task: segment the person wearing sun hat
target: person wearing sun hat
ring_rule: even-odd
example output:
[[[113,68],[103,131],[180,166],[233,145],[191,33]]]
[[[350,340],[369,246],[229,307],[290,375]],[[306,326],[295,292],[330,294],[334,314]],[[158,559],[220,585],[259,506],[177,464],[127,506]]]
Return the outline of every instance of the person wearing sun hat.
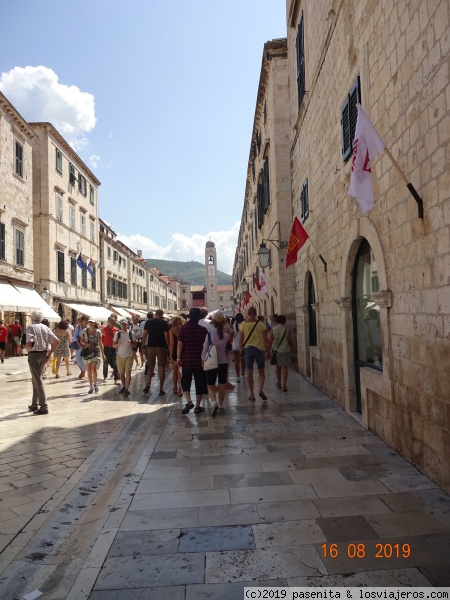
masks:
[[[102,335],[98,327],[97,320],[93,317],[89,317],[87,321],[87,326],[83,331],[81,337],[81,343],[84,348],[89,350],[89,354],[83,359],[85,360],[90,387],[88,393],[98,392],[97,377],[98,370],[101,360],[105,361],[105,358],[102,341]]]
[[[210,370],[206,372],[208,388],[208,395],[213,404],[212,417],[216,417],[217,413],[223,411],[223,406],[227,381],[228,361],[226,349],[230,336],[227,330],[224,315],[218,311],[212,318],[212,331],[205,337],[202,354],[202,362],[205,358],[211,342],[216,348],[218,361],[218,367]],[[219,397],[219,404],[217,404],[216,395],[216,379],[218,379]]]
[[[128,396],[130,395],[129,388],[131,380],[131,375],[134,359],[134,350],[137,345],[137,340],[136,336],[132,331],[128,329],[128,322],[126,318],[122,318],[120,321],[121,330],[115,333],[113,340],[113,346],[117,351],[116,362],[119,375],[122,383],[122,387],[119,393]]]

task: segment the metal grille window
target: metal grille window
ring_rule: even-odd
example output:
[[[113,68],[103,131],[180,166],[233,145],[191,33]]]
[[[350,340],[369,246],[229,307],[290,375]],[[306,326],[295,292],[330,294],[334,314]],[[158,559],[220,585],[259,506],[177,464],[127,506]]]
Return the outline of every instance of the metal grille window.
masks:
[[[82,235],[86,236],[86,215],[83,213],[81,213],[80,216],[80,231]]]
[[[20,230],[16,229],[15,232],[16,248],[16,265],[20,266],[24,266],[24,232]]]
[[[296,43],[297,74],[298,106],[299,110],[306,90],[305,83],[305,64],[304,41],[304,23],[303,12],[300,21],[297,32]]]
[[[77,286],[77,266],[76,257],[71,256],[73,257],[70,257],[71,280],[71,284],[75,286]]]
[[[56,216],[57,220],[62,222],[63,220],[63,202],[62,198],[58,195],[56,195]]]
[[[57,251],[57,278],[58,282],[64,282],[65,280],[65,261],[64,252],[60,251]]]
[[[76,229],[75,208],[72,204],[69,204],[69,224],[72,229]]]
[[[21,177],[23,177],[23,147],[20,143],[16,141],[15,144],[15,173]]]
[[[62,174],[63,170],[62,154],[60,150],[57,147],[55,150],[55,162],[56,162],[55,166],[57,171]]]
[[[87,270],[85,266],[84,266],[82,270],[82,274],[81,283],[83,288],[87,288]]]
[[[5,225],[4,223],[0,223],[0,260],[5,260],[6,256],[6,230]]]
[[[361,103],[361,95],[360,78],[358,76],[341,110],[342,151],[342,155],[344,162],[348,161],[352,154],[354,137],[355,133],[357,116],[357,103]]]
[[[85,177],[80,173],[78,177],[78,189],[85,197],[87,194],[87,185]]]
[[[95,201],[95,195],[94,188],[91,184],[90,186],[90,202],[93,206]]]
[[[302,223],[308,218],[309,214],[309,205],[308,184],[308,180],[306,179],[301,191],[300,198],[301,220]]]

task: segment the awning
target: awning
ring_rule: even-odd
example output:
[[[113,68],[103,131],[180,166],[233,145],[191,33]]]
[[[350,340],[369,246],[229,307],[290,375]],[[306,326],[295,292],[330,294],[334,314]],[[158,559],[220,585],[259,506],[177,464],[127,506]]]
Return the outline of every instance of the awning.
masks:
[[[23,302],[23,298],[19,291],[14,287],[8,283],[0,283],[0,305],[3,310],[17,312],[19,307],[22,307]]]
[[[51,320],[56,320],[60,321],[61,319],[60,315],[49,306],[39,294],[35,290],[28,288],[21,287],[17,286],[17,290],[19,291],[22,296],[27,307],[29,306],[31,310],[36,309],[41,310],[44,318]]]
[[[84,315],[98,319],[106,319],[111,316],[112,310],[102,307],[82,304],[74,303],[63,303],[68,307]]]
[[[112,310],[118,314],[118,315],[123,317],[130,318],[132,317],[132,314],[126,310],[122,307],[119,307],[111,306]]]
[[[147,313],[145,311],[134,309],[129,308],[128,310],[133,314],[140,316],[146,317],[147,315]]]
[[[43,299],[34,289],[18,286],[14,286],[8,283],[0,282],[0,305],[3,310],[18,312],[30,312],[33,310],[42,310],[44,318],[51,320],[60,320],[61,318]]]

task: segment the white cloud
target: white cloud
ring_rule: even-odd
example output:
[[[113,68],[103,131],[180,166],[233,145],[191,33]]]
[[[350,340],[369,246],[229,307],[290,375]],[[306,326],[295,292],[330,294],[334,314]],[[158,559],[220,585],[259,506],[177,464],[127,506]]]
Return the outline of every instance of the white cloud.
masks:
[[[89,160],[90,160],[91,165],[94,169],[97,168],[100,158],[99,156],[94,154],[95,155],[91,155]]]
[[[15,67],[8,72],[2,73],[0,77],[0,89],[8,99],[27,121],[34,122],[50,122],[67,140],[76,150],[87,145],[86,134],[94,128],[96,123],[94,95],[81,91],[77,86],[61,84],[57,75],[52,69],[42,66],[34,67],[28,66],[26,67]]]
[[[168,260],[176,260],[186,262],[192,260],[197,260],[203,264],[205,255],[205,244],[210,239],[215,243],[217,254],[217,265],[218,269],[227,273],[231,274],[234,262],[236,248],[239,231],[240,223],[238,220],[228,231],[212,231],[205,235],[199,234],[195,234],[189,237],[181,233],[176,233],[172,235],[170,243],[166,246],[160,246],[151,239],[141,234],[127,235],[117,234],[119,239],[133,250],[142,249],[144,258],[158,258]]]

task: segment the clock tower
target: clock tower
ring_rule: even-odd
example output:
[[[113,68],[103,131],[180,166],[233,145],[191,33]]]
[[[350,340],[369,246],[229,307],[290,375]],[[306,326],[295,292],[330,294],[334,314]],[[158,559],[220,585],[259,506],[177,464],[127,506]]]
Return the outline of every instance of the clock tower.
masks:
[[[219,309],[219,298],[217,286],[217,258],[215,244],[211,241],[207,241],[205,248],[205,283],[207,308],[209,312]]]

